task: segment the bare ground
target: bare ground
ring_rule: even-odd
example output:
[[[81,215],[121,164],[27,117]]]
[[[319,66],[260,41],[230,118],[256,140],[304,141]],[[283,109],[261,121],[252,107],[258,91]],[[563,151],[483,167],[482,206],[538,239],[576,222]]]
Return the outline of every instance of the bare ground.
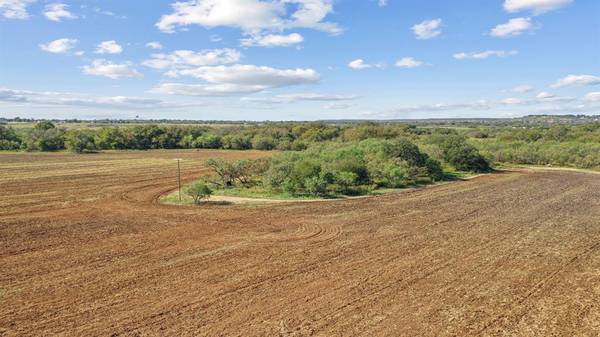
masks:
[[[600,176],[581,172],[519,170],[436,187],[376,197],[324,202],[195,207],[160,205],[157,198],[176,186],[173,158],[184,158],[184,179],[189,180],[204,172],[199,163],[210,156],[249,157],[264,155],[256,152],[199,151],[113,153],[84,156],[65,154],[0,154],[0,335],[5,336],[109,336],[216,336],[220,335],[251,336],[599,336],[600,325]]]

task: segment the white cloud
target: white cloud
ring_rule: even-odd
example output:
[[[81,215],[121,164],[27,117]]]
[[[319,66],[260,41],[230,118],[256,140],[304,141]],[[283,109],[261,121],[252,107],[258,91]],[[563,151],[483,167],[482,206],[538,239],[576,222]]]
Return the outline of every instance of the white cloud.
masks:
[[[111,41],[104,41],[99,44],[96,49],[95,53],[100,54],[119,54],[123,52],[123,48],[114,40],[109,40]]]
[[[271,34],[265,35],[257,35],[242,39],[241,42],[242,45],[248,47],[252,46],[271,47],[275,47],[280,46],[285,47],[294,45],[303,42],[304,39],[303,36],[297,33],[292,33],[288,35]]]
[[[340,33],[341,29],[334,23],[324,21],[327,15],[333,11],[332,0],[226,0],[193,0],[182,2],[175,2],[172,6],[173,10],[171,14],[163,15],[156,24],[159,30],[170,33],[174,32],[176,28],[192,25],[200,25],[208,28],[221,26],[236,27],[247,33],[258,33],[262,31],[281,31],[294,28],[308,28],[325,31],[334,34]]]
[[[211,67],[201,67],[190,69],[185,69],[178,71],[178,75],[189,76],[202,79],[208,82],[215,83],[229,83],[264,86],[268,88],[280,87],[299,84],[312,83],[316,82],[320,79],[320,75],[313,69],[278,69],[265,66],[245,65],[238,65],[226,66],[222,65]]]
[[[353,100],[359,97],[358,96],[350,95],[321,94],[321,93],[295,93],[291,94],[283,94],[270,97],[243,97],[242,100],[250,102],[270,104],[291,103],[301,101],[312,101],[329,102],[344,101]]]
[[[574,0],[505,0],[503,7],[508,12],[531,11],[536,15],[542,14],[547,12],[552,11],[571,4]]]
[[[372,65],[365,63],[363,59],[357,59],[350,62],[349,61],[348,67],[349,67],[356,70],[371,68],[372,66]]]
[[[394,64],[398,67],[409,68],[413,68],[418,67],[424,64],[424,62],[420,61],[417,60],[412,57],[405,57],[399,60]]]
[[[553,98],[555,97],[555,95],[548,92],[540,92],[537,96],[536,94],[536,98],[541,100]]]
[[[378,0],[378,6],[380,7],[384,7],[388,5],[388,0]]]
[[[44,14],[46,18],[52,21],[59,22],[63,19],[73,19],[78,18],[68,10],[68,5],[60,3],[53,3],[45,6]]]
[[[500,24],[495,27],[490,31],[490,35],[496,37],[508,37],[521,35],[524,32],[533,30],[535,28],[532,23],[530,18],[519,17],[511,19],[506,23]]]
[[[163,47],[161,43],[154,41],[146,44],[146,47],[151,48],[149,49],[159,50],[163,49]]]
[[[590,102],[600,102],[600,92],[590,92],[584,96],[584,100]]]
[[[192,104],[184,104],[168,102],[161,100],[151,98],[118,96],[100,96],[67,92],[39,92],[23,90],[16,90],[4,88],[0,88],[0,102],[17,103],[24,103],[36,105],[68,106],[89,107],[107,109],[169,109],[205,105],[200,103]]]
[[[151,59],[144,61],[142,64],[148,67],[161,70],[164,69],[174,69],[189,68],[193,66],[208,66],[228,64],[234,63],[240,60],[241,54],[235,50],[226,48],[224,49],[217,49],[203,50],[196,52],[188,50],[178,50],[168,54],[154,54]]]
[[[472,59],[486,59],[492,56],[501,57],[513,56],[518,54],[518,51],[514,50],[510,51],[496,50],[488,50],[488,51],[468,53],[457,53],[453,55],[454,58],[459,60]]]
[[[319,73],[312,69],[278,69],[264,66],[246,65],[233,65],[229,66],[222,65],[218,66],[208,66],[170,71],[173,77],[182,76],[188,76],[204,80],[206,84],[196,84],[192,85],[177,83],[168,83],[162,84],[154,88],[151,92],[158,93],[205,96],[214,95],[228,95],[259,92],[268,89],[304,84],[310,84],[318,82],[320,78]]]
[[[48,44],[40,44],[39,47],[43,50],[52,53],[65,53],[74,48],[78,41],[75,39],[61,38],[63,39],[59,39],[46,43]]]
[[[559,80],[550,86],[553,88],[558,88],[568,86],[580,86],[595,85],[600,84],[600,77],[591,75],[569,75]]]
[[[512,88],[510,91],[516,93],[526,93],[531,91],[535,89],[532,86],[523,84],[524,85],[519,85]]]
[[[37,0],[0,0],[0,15],[8,19],[26,19],[30,17],[27,11],[27,6]]]
[[[545,92],[541,92],[533,99],[508,98],[501,100],[499,104],[508,105],[533,105],[549,103],[571,102],[577,99],[570,97],[557,97],[551,93]]]
[[[97,59],[93,61],[91,65],[87,65],[82,68],[84,74],[98,76],[102,76],[107,77],[113,79],[128,78],[137,77],[143,77],[143,75],[134,69],[130,68],[131,64],[129,63],[123,63],[119,64],[115,63],[102,59]]]
[[[542,112],[551,109],[561,109],[561,111],[566,111],[574,109],[574,104],[566,104],[572,102],[579,104],[576,99],[569,97],[557,97],[550,99],[528,99],[524,100],[519,98],[510,97],[502,100],[494,101],[481,100],[473,102],[444,103],[419,105],[399,107],[391,110],[392,113],[401,114],[409,114],[414,113],[419,114],[435,112],[452,111],[459,111],[461,116],[465,116],[467,110],[479,112],[484,110],[497,109],[499,110],[503,108],[512,110],[521,107],[534,107],[539,106]],[[532,113],[532,108],[527,108],[527,113]],[[419,117],[417,114],[415,117]]]
[[[85,51],[78,51],[74,53],[76,56],[81,56],[85,55]]]
[[[506,98],[501,101],[502,104],[510,105],[514,105],[521,104],[524,102],[520,99],[516,98]]]
[[[359,70],[373,68],[384,68],[386,64],[381,63],[373,64],[366,63],[363,59],[357,59],[348,63],[348,67],[355,70]]]
[[[441,34],[442,20],[438,18],[433,20],[426,20],[420,23],[413,26],[412,29],[414,33],[416,38],[421,40],[430,39],[435,37]]]
[[[171,83],[162,83],[150,90],[151,93],[158,94],[178,95],[189,96],[227,96],[245,94],[256,93],[265,90],[263,86],[240,85],[234,84],[193,84]]]
[[[354,106],[353,104],[339,103],[330,103],[323,106],[324,109],[335,110],[343,110],[348,109]]]

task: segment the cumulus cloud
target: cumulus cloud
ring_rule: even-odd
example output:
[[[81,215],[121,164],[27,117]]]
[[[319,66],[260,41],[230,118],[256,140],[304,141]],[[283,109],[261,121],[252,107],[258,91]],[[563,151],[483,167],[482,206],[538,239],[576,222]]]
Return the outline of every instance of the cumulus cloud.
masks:
[[[579,86],[596,85],[600,84],[600,77],[591,75],[569,75],[561,79],[560,79],[550,86],[553,88],[559,88],[567,86]]]
[[[600,102],[600,92],[590,92],[584,96],[584,100],[590,102]]]
[[[255,85],[264,86],[268,88],[280,87],[299,84],[312,83],[316,82],[320,79],[320,75],[313,69],[278,69],[265,66],[247,65],[236,65],[226,66],[222,65],[211,67],[201,67],[190,69],[185,69],[178,71],[178,75],[195,77],[213,83],[231,83],[247,85]]]
[[[158,93],[202,96],[221,95],[230,95],[259,92],[268,89],[305,84],[309,84],[318,82],[320,78],[319,73],[312,69],[278,69],[264,66],[246,65],[241,65],[237,64],[228,66],[224,65],[216,66],[208,66],[175,70],[171,72],[171,76],[188,76],[203,80],[208,83],[199,84],[164,83],[154,88],[151,92]]]
[[[454,54],[453,57],[458,60],[475,59],[486,59],[492,56],[501,57],[513,56],[518,54],[518,51],[514,50],[510,51],[498,50],[487,50],[489,51],[477,52],[467,53],[463,52]]]
[[[249,0],[192,0],[183,2],[175,2],[172,6],[173,12],[162,16],[156,24],[157,28],[163,32],[172,33],[178,28],[193,25],[198,25],[209,28],[222,26],[239,28],[246,33],[258,33],[264,31],[280,31],[293,28],[307,28],[325,31],[334,34],[341,33],[341,29],[335,23],[324,21],[327,15],[333,11],[332,0]]]
[[[442,19],[426,20],[418,24],[415,24],[412,28],[416,38],[422,40],[430,39],[435,37],[441,34]]]
[[[356,70],[371,68],[372,66],[372,65],[365,63],[363,59],[357,59],[350,62],[349,61],[348,67],[349,67]]]
[[[255,35],[241,40],[241,45],[248,47],[252,46],[271,47],[279,47],[277,46],[285,47],[290,46],[301,43],[304,39],[303,36],[297,33],[292,33],[288,35],[273,34],[261,35]]]
[[[385,65],[381,63],[375,64],[371,64],[367,63],[362,59],[356,59],[348,63],[348,67],[355,70],[359,70],[373,68],[381,68],[385,67]]]
[[[149,49],[159,50],[163,49],[163,47],[161,43],[154,41],[152,42],[148,42],[146,45],[146,47],[151,48]]]
[[[533,87],[529,85],[523,84],[524,85],[519,85],[512,88],[510,91],[516,93],[526,93],[531,91],[535,89]]]
[[[59,22],[63,19],[74,19],[77,17],[68,10],[68,5],[60,3],[53,3],[45,6],[44,14],[46,18],[52,21]]]
[[[536,95],[537,100],[538,99],[542,99],[540,100],[547,99],[548,99],[556,97],[557,96],[548,92],[541,92]]]
[[[84,74],[90,75],[107,77],[111,79],[129,78],[138,77],[144,77],[141,73],[136,70],[131,68],[131,63],[114,63],[107,60],[101,59],[95,59],[91,65],[87,65],[82,68]]]
[[[536,29],[532,23],[530,18],[519,17],[511,19],[506,23],[500,24],[495,27],[490,31],[490,35],[496,37],[503,37],[503,38],[521,35],[522,33]]]
[[[328,103],[330,104],[326,104],[322,107],[325,109],[332,110],[343,110],[348,109],[354,106],[353,104],[341,103]]]
[[[205,105],[200,103],[190,104],[173,103],[151,98],[120,96],[100,96],[66,92],[39,92],[23,90],[16,90],[5,88],[0,88],[0,102],[15,103],[23,103],[37,105],[69,106],[86,107],[109,109],[169,109]]]
[[[507,105],[513,105],[522,104],[523,102],[521,99],[517,98],[507,98],[502,100],[501,99],[501,103]]]
[[[469,109],[473,109],[486,110],[491,107],[491,103],[484,100],[479,101],[466,103],[442,103],[422,105],[418,105],[399,107],[392,109],[391,112],[396,113],[422,113],[442,111],[460,110]]]
[[[66,53],[70,50],[74,48],[77,43],[77,39],[62,38],[49,42],[45,44],[40,44],[39,47],[43,50],[52,53]]]
[[[0,15],[5,18],[10,19],[25,19],[29,18],[29,14],[27,11],[27,6],[37,0],[0,0]]]
[[[413,68],[421,66],[425,63],[424,62],[417,60],[412,57],[405,57],[403,58],[398,60],[395,64],[395,66],[405,68]]]
[[[256,93],[265,89],[265,86],[255,85],[257,86],[249,85],[241,85],[229,83],[221,84],[194,84],[172,83],[162,83],[150,90],[151,93],[158,94],[178,95],[189,96],[226,96]]]
[[[291,103],[301,101],[310,101],[333,102],[353,100],[359,97],[358,96],[352,95],[321,94],[321,93],[294,93],[290,94],[283,94],[270,97],[243,97],[242,100],[250,102],[271,104],[284,103]]]
[[[145,60],[142,64],[148,67],[161,70],[166,69],[174,69],[189,68],[195,66],[208,66],[229,64],[234,63],[240,60],[241,55],[237,50],[225,48],[226,49],[215,49],[196,51],[198,52],[187,50],[177,50],[169,54],[154,54],[151,59]]]
[[[119,54],[123,52],[123,48],[114,40],[109,40],[111,41],[104,41],[99,44],[96,49],[95,53],[100,54]]]
[[[531,99],[509,98],[504,99],[500,101],[500,104],[507,105],[532,105],[550,103],[571,102],[577,100],[572,97],[558,97],[553,94],[546,92],[540,92],[535,98]]]
[[[565,109],[563,110],[573,109],[573,104],[567,104],[570,102],[574,102],[578,103],[576,99],[569,97],[558,97],[542,99],[523,99],[512,97],[507,98],[495,101],[481,100],[470,102],[444,103],[419,105],[399,107],[391,110],[392,113],[400,114],[415,113],[425,113],[451,111],[460,111],[463,116],[466,110],[478,111],[503,108],[512,109],[525,106],[534,108],[538,106],[542,109]]]
[[[537,15],[541,14],[561,8],[571,4],[574,0],[505,0],[503,7],[508,12],[530,11]]]

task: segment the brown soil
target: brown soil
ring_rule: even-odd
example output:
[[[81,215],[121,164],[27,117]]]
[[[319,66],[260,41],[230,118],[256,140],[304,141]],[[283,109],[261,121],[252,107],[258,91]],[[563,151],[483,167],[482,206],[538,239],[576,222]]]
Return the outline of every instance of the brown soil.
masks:
[[[259,152],[196,151],[154,151],[113,153],[79,156],[68,154],[0,154],[0,336],[223,336],[356,336],[597,336],[600,328],[600,176],[581,172],[524,170],[484,176],[471,180],[383,196],[327,202],[218,206],[175,206],[158,204],[158,197],[176,187],[174,158],[183,158],[184,180],[188,181],[202,173],[201,160],[213,156],[234,158],[262,156]]]

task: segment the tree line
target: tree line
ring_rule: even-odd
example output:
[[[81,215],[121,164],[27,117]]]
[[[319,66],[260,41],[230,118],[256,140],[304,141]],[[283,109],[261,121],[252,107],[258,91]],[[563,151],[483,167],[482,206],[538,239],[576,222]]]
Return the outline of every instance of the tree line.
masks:
[[[274,123],[231,125],[222,126],[149,124],[109,126],[98,128],[66,128],[48,121],[42,121],[29,128],[14,128],[8,125],[0,125],[0,150],[25,151],[58,151],[66,149],[79,153],[106,150],[191,149],[213,149],[303,151],[317,144],[358,142],[369,139],[393,140],[402,138],[415,143],[434,159],[466,171],[484,168],[491,162],[567,166],[596,169],[600,169],[600,123],[594,122],[574,125],[499,125],[463,123],[459,125],[383,123],[367,123],[332,124],[316,122]]]

